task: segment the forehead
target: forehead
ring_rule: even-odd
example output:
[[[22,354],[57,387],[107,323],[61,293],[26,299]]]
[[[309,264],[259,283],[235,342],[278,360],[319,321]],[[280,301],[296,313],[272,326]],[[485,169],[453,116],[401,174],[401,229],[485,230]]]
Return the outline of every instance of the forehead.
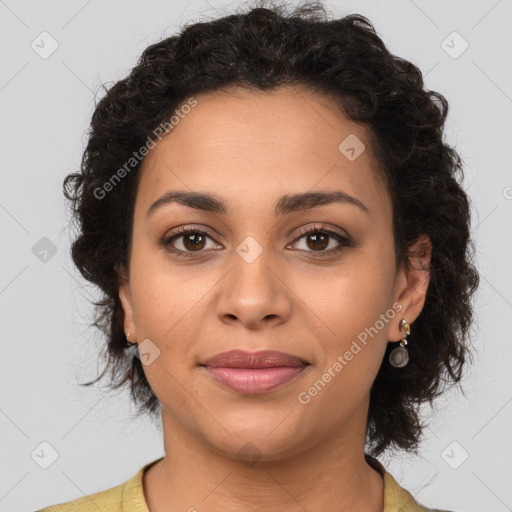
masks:
[[[147,155],[142,164],[136,209],[149,207],[152,202],[169,190],[188,190],[209,192],[225,198],[236,210],[253,201],[267,201],[274,196],[316,190],[341,190],[358,198],[369,207],[371,217],[391,216],[390,198],[377,168],[377,162],[371,150],[369,134],[366,128],[347,119],[334,100],[298,87],[282,87],[271,91],[250,91],[243,89],[233,89],[195,96],[197,103]]]

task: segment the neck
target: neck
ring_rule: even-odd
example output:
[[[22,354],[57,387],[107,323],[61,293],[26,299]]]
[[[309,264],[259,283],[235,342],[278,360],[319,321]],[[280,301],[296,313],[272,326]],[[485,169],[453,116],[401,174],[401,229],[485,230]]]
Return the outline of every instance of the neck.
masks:
[[[365,462],[364,455],[364,438],[355,443],[353,433],[345,431],[345,437],[337,432],[320,443],[292,456],[271,460],[266,459],[257,451],[252,458],[230,457],[216,450],[176,424],[164,410],[162,415],[166,456],[146,471],[143,482],[146,501],[151,512],[158,512],[180,510],[221,512],[276,510],[283,512],[336,510],[336,512],[382,512],[384,500],[384,486],[382,476]],[[246,444],[246,451],[250,451],[250,446]]]

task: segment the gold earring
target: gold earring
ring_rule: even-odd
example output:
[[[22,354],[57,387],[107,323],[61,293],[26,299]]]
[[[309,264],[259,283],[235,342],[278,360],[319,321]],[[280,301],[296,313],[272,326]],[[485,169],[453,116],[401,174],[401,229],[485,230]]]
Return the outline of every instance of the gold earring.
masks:
[[[400,328],[404,333],[404,337],[401,341],[399,346],[392,350],[389,356],[389,361],[392,366],[397,367],[403,367],[407,365],[409,361],[409,355],[408,351],[406,347],[407,343],[406,337],[410,334],[410,327],[405,318],[400,322]]]

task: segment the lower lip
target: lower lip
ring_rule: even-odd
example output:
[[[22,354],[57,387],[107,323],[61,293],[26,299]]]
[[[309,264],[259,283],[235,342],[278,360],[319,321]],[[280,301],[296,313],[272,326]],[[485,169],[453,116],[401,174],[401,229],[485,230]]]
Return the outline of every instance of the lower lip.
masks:
[[[288,382],[297,376],[305,370],[307,365],[297,367],[280,367],[253,369],[246,368],[208,367],[204,367],[212,377],[225,386],[237,392],[254,395],[264,393],[274,389]]]

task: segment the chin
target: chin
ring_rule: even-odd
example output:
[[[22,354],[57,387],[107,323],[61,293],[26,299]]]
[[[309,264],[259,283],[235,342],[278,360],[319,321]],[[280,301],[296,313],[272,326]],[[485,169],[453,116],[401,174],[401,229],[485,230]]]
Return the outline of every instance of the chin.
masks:
[[[267,417],[266,421],[257,422],[253,419],[243,423],[239,422],[235,428],[228,424],[222,424],[226,430],[221,428],[221,438],[213,438],[208,434],[207,441],[211,448],[221,455],[243,462],[250,466],[264,462],[275,462],[290,458],[306,450],[308,444],[304,436],[290,428],[289,424],[284,428],[282,419],[287,416],[282,414],[276,422],[269,422]]]

